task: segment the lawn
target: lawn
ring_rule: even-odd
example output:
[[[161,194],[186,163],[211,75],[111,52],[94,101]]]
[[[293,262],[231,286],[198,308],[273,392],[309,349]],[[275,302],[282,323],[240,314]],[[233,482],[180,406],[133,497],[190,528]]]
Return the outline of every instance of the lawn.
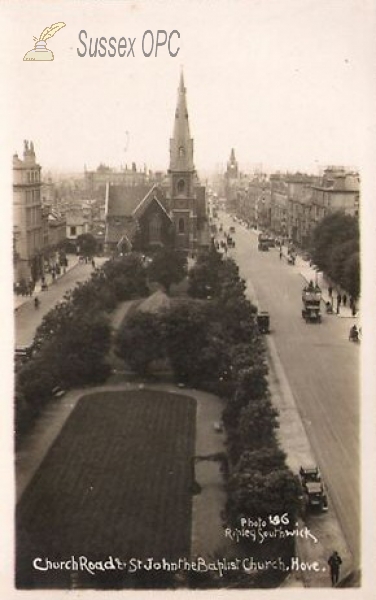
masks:
[[[173,559],[189,556],[191,531],[191,457],[194,453],[195,433],[195,401],[186,397],[160,392],[142,390],[134,392],[114,392],[96,393],[83,397],[74,410],[21,499],[17,508],[16,530],[17,550],[17,587],[64,587],[69,584],[69,576],[60,572],[37,572],[31,567],[32,559],[39,557],[61,560],[84,555],[93,560],[105,560],[109,555],[123,559],[151,557]],[[117,584],[126,586],[133,583],[128,579]]]

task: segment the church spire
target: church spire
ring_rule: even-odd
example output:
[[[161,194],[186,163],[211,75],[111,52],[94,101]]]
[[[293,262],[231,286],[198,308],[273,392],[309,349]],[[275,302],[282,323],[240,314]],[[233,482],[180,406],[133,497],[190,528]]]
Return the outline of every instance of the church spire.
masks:
[[[183,71],[181,71],[178,92],[178,96],[174,122],[173,136],[170,142],[170,170],[175,171],[190,171],[194,170],[193,159],[193,140],[190,136],[189,122],[186,98],[186,89],[184,83]]]

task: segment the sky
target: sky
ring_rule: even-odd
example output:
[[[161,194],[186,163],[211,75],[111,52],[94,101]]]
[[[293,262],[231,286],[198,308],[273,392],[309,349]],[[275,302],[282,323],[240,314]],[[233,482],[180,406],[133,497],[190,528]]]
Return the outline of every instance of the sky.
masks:
[[[79,171],[96,168],[101,161],[115,168],[134,162],[154,170],[167,169],[180,69],[184,70],[191,134],[194,139],[195,163],[198,172],[225,168],[232,146],[243,171],[255,168],[311,171],[329,164],[359,167],[364,160],[370,136],[375,134],[373,107],[376,99],[375,68],[375,38],[376,8],[372,0],[336,0],[160,1],[24,2],[0,0],[2,51],[0,62],[7,84],[0,97],[2,111],[6,116],[7,154],[22,153],[23,139],[34,140],[38,161],[43,169]],[[134,57],[79,57],[77,50],[84,51],[78,35],[84,29],[88,38],[134,38]],[[46,43],[55,56],[54,62],[25,62],[23,57],[46,26],[61,21],[67,25]],[[176,58],[169,55],[167,45],[159,47],[157,56],[144,57],[142,50],[143,34],[150,29],[156,37],[158,29],[180,32],[171,39],[173,53],[180,48]]]

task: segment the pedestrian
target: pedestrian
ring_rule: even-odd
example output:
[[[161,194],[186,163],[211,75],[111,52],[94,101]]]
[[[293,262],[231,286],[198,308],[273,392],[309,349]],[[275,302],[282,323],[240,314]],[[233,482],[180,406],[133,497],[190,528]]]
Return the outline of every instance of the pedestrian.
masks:
[[[355,316],[356,314],[356,306],[355,301],[353,301],[351,309],[352,311],[352,316]]]
[[[95,262],[94,257],[91,262],[93,269],[95,269]]]
[[[330,285],[329,284],[328,290],[328,294],[330,298],[332,298],[333,290],[332,286]]]
[[[338,292],[337,297],[337,309],[336,311],[338,315],[340,311],[340,307],[342,299],[340,292],[339,294]]]
[[[342,563],[342,560],[337,551],[334,551],[330,557],[329,556],[328,562],[330,569],[331,579],[332,585],[333,587],[339,582],[340,567]]]
[[[280,261],[282,258],[283,254],[281,248],[280,250],[279,255]]]
[[[343,306],[346,306],[347,302],[347,296],[345,292],[342,296],[342,302]]]

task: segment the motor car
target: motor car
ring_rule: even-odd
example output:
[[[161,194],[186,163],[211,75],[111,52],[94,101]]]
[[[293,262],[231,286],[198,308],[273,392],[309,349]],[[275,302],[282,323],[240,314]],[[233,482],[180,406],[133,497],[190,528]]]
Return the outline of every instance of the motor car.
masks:
[[[322,480],[320,472],[317,466],[309,465],[305,466],[301,466],[299,472],[303,495],[303,501],[306,509],[312,511],[316,510],[323,512],[328,510],[328,501]]]

